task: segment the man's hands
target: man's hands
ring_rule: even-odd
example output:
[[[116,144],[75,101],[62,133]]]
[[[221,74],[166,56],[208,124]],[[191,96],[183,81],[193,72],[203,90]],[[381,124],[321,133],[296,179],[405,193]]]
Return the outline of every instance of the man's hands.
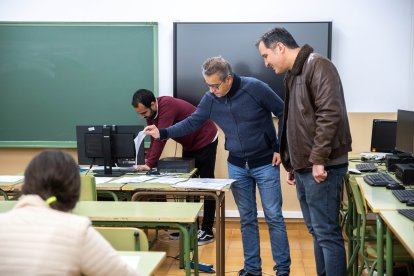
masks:
[[[144,132],[146,135],[150,135],[154,138],[156,139],[160,138],[160,133],[158,128],[154,125],[150,125],[144,128]]]
[[[272,166],[276,166],[280,165],[281,161],[281,158],[279,153],[275,152],[274,153],[272,161]]]
[[[316,182],[319,183],[324,182],[327,177],[327,171],[325,169],[324,165],[316,165],[314,164],[312,168],[312,174]]]
[[[291,172],[287,172],[287,184],[292,185],[296,185],[296,182],[294,177],[294,173],[293,171]]]
[[[140,171],[149,171],[151,168],[149,166],[145,165],[135,165],[133,166],[135,170]]]

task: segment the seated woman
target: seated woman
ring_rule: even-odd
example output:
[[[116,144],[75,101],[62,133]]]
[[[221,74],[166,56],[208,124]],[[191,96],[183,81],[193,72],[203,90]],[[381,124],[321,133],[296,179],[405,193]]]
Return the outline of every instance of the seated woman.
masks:
[[[89,218],[68,213],[75,207],[80,195],[80,184],[79,167],[69,154],[54,150],[47,150],[35,156],[26,169],[22,195],[13,210],[0,214],[0,274],[5,275],[138,275],[136,271],[120,258],[116,251],[110,245],[92,226]]]

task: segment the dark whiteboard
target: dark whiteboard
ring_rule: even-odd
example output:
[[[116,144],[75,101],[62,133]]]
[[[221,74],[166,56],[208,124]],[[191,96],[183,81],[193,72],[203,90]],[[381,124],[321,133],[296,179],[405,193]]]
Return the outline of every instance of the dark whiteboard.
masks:
[[[158,91],[157,38],[157,23],[13,23],[1,22],[0,27],[0,146],[8,147],[17,146],[74,147],[76,139],[75,125],[82,125],[119,124],[117,125],[146,124],[136,114],[131,105],[132,94],[139,88],[146,88],[154,91]]]
[[[185,100],[197,105],[201,98],[208,89],[203,80],[201,72],[201,65],[207,58],[220,55],[231,63],[234,73],[239,75],[255,77],[269,84],[280,96],[284,99],[283,74],[275,75],[273,70],[265,68],[263,61],[255,45],[260,36],[273,27],[284,27],[293,35],[299,45],[309,44],[319,53],[329,58],[331,57],[331,38],[332,22],[306,22],[284,23],[278,22],[218,23],[184,22],[175,22],[174,29],[174,96]]]

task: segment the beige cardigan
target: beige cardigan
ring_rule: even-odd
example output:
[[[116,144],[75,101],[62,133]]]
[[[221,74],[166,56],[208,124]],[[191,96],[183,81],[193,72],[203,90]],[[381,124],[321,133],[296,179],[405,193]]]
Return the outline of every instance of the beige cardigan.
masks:
[[[51,209],[38,195],[28,195],[21,197],[13,210],[0,214],[0,275],[7,275],[127,275],[137,275],[136,271],[122,260],[117,253],[111,246],[92,226],[88,218]]]

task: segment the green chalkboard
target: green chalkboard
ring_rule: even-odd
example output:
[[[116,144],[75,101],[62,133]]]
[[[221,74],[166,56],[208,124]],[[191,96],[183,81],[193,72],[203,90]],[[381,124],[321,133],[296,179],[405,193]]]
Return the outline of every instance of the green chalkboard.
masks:
[[[141,87],[158,92],[158,66],[157,23],[19,23],[1,22],[0,27],[0,147],[76,147],[75,125],[84,125],[119,124],[117,125],[146,124],[134,111],[131,105],[132,94]]]

